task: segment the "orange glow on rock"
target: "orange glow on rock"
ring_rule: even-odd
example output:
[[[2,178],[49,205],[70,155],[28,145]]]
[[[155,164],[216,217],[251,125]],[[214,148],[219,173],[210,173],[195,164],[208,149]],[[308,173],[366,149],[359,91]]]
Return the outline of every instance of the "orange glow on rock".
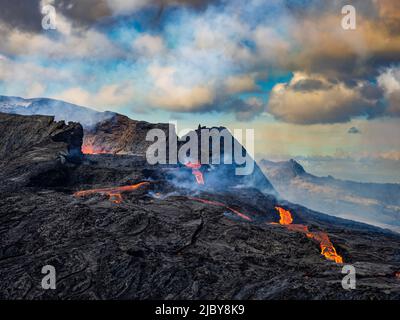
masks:
[[[94,189],[79,191],[74,193],[74,196],[78,197],[82,197],[91,195],[96,194],[103,194],[108,195],[109,198],[112,202],[117,204],[122,203],[123,200],[122,195],[123,192],[129,192],[137,189],[145,185],[149,185],[149,182],[142,182],[137,184],[125,186],[108,188]]]
[[[96,150],[93,146],[89,145],[82,145],[82,146],[81,150],[83,154],[106,154],[108,153],[102,150]]]

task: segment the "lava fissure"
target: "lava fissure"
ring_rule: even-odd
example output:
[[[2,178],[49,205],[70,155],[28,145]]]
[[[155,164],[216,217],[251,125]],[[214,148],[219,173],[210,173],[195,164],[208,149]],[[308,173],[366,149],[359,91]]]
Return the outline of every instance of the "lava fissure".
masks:
[[[117,204],[122,203],[123,200],[122,195],[123,192],[129,192],[135,190],[136,190],[141,187],[150,183],[148,182],[141,182],[136,184],[132,185],[117,187],[106,188],[94,189],[79,191],[74,193],[74,196],[78,197],[82,197],[95,194],[104,194],[109,196],[110,201]]]
[[[241,218],[248,221],[252,221],[252,219],[248,216],[240,212],[239,211],[228,206],[223,203],[215,201],[208,200],[199,198],[191,197],[189,197],[189,199],[195,201],[216,206],[223,207],[232,212]]]
[[[284,209],[280,207],[274,207],[280,213],[280,219],[279,224],[283,225],[288,229],[292,231],[303,233],[309,238],[317,241],[320,245],[322,255],[329,260],[334,261],[339,264],[343,263],[343,258],[337,254],[336,250],[329,238],[328,234],[324,232],[310,232],[307,226],[300,224],[292,224],[293,220],[292,215],[289,211]]]

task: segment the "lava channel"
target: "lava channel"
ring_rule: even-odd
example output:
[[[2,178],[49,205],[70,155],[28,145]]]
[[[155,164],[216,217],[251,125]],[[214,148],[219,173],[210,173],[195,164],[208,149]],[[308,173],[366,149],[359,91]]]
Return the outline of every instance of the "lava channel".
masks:
[[[300,224],[292,224],[293,220],[292,215],[289,211],[284,209],[280,207],[274,207],[280,213],[280,219],[279,224],[284,226],[289,229],[289,230],[306,234],[307,237],[316,241],[320,244],[321,251],[321,255],[325,256],[326,259],[333,261],[339,264],[343,263],[343,258],[337,254],[336,250],[329,238],[328,234],[324,232],[310,232],[307,226]]]
[[[140,183],[132,185],[117,187],[94,189],[79,191],[74,193],[74,196],[78,197],[82,197],[95,194],[104,194],[109,196],[110,201],[117,204],[121,203],[123,201],[122,194],[124,192],[129,192],[137,189],[145,185],[149,185],[149,182],[140,182]]]

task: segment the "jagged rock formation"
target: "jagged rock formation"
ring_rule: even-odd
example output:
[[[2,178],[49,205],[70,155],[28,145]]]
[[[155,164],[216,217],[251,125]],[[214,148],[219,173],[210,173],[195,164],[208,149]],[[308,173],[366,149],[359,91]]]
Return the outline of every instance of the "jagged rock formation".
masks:
[[[312,209],[341,217],[376,225],[400,232],[400,188],[400,184],[391,184],[363,183],[336,179],[330,176],[326,177],[318,177],[308,173],[304,169],[299,163],[294,160],[279,162],[274,162],[263,160],[259,163],[263,171],[279,192],[281,196],[292,202],[298,203]]]
[[[153,124],[143,121],[139,121],[133,120],[125,116],[118,114],[114,114],[113,116],[105,120],[101,121],[91,128],[85,130],[83,146],[83,151],[87,153],[127,154],[132,155],[145,156],[147,148],[154,142],[146,141],[146,136],[149,130],[154,129],[161,129],[165,134],[167,139],[166,141],[168,146],[169,130],[169,124]],[[176,140],[175,130],[171,129],[174,133],[174,137]]]
[[[42,179],[46,180],[47,174],[51,172],[55,174],[45,182],[51,185],[54,181],[52,179],[58,179],[62,176],[63,168],[68,163],[78,163],[81,159],[81,149],[83,130],[80,124],[74,123],[55,122],[54,117],[46,116],[26,116],[6,114],[0,113],[0,130],[2,134],[0,141],[0,175],[2,182],[1,188],[14,188],[28,185],[32,183],[37,179]]]

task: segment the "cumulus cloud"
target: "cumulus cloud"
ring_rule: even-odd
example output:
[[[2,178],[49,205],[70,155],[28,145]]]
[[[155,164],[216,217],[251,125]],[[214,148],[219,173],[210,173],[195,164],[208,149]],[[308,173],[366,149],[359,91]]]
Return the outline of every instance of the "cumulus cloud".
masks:
[[[148,73],[150,76],[151,87],[144,98],[145,105],[156,108],[179,112],[191,112],[202,113],[215,111],[235,114],[236,119],[240,121],[251,121],[265,111],[265,104],[262,99],[254,96],[250,96],[246,98],[240,98],[236,97],[228,98],[233,93],[253,92],[258,90],[255,80],[255,74],[233,76],[221,81],[216,78],[208,82],[202,82],[201,76],[196,80],[195,74],[189,82],[184,82],[185,78],[180,75],[182,71],[170,66],[161,66],[156,64],[149,66]]]
[[[30,31],[37,32],[41,31],[41,22],[43,17],[40,11],[40,4],[41,0],[29,0],[31,1],[20,0],[6,1],[2,0],[0,3],[1,7],[0,14],[0,22],[12,28],[17,28],[26,31]]]
[[[26,96],[28,98],[34,98],[41,97],[44,93],[46,89],[45,85],[39,82],[35,82],[27,89],[25,97]]]
[[[60,70],[54,67],[46,66],[42,66],[30,61],[15,61],[0,54],[0,82],[5,90],[2,94],[7,94],[28,97],[32,98],[44,95],[49,84],[56,83],[60,81],[64,83],[69,83],[74,77],[66,70]]]
[[[260,98],[253,97],[243,100],[235,100],[229,104],[232,105],[227,110],[232,110],[235,114],[237,120],[242,121],[251,121],[264,112],[265,108],[264,102]]]
[[[317,4],[310,1],[311,5],[306,6],[302,15],[296,17],[294,23],[289,25],[292,42],[292,49],[298,49],[296,56],[288,60],[290,67],[310,73],[323,73],[327,76],[333,76],[342,80],[355,79],[363,79],[376,76],[379,71],[379,67],[395,62],[400,62],[400,24],[396,18],[400,15],[400,7],[397,2],[389,0],[380,1],[370,0],[354,0],[350,2],[342,0],[336,0]],[[357,28],[349,32],[341,28],[341,7],[347,4],[351,4],[355,6],[357,14]]]
[[[133,44],[133,48],[139,55],[147,57],[150,56],[150,57],[164,53],[166,49],[162,37],[152,35],[144,34],[139,36],[134,40]]]
[[[149,2],[146,0],[106,0],[107,3],[109,7],[112,11],[113,12],[117,14],[128,14],[132,12],[136,11],[142,8],[148,4]]]
[[[94,29],[77,29],[72,26],[69,20],[59,14],[57,17],[57,37],[55,38],[51,34],[41,33],[34,34],[16,29],[10,29],[5,26],[0,24],[0,31],[2,34],[2,40],[0,44],[0,50],[8,55],[38,57],[52,59],[61,59],[84,58],[90,57],[98,59],[102,59],[108,57],[117,57],[123,55],[122,51],[117,47],[102,33]]]
[[[299,124],[331,123],[340,122],[348,122],[354,117],[362,116],[373,117],[383,113],[383,108],[379,100],[379,96],[367,97],[363,95],[363,91],[368,84],[364,83],[359,83],[352,87],[347,86],[345,83],[338,81],[330,81],[318,75],[312,75],[296,72],[290,82],[277,84],[272,90],[268,106],[268,112],[280,120],[287,122]]]
[[[255,91],[259,90],[258,89],[258,87],[255,81],[255,75],[253,74],[248,74],[246,75],[232,76],[228,77],[226,81],[225,82],[226,92],[230,94],[246,92]]]
[[[5,0],[0,0],[1,9],[0,14],[0,21],[9,26],[20,30],[38,33],[42,31],[41,22],[43,17],[41,14],[41,5],[50,3],[55,6],[57,14],[65,16],[78,25],[84,25],[89,27],[105,18],[114,17],[121,15],[128,15],[148,7],[152,7],[159,10],[169,6],[183,6],[198,9],[205,8],[209,3],[218,2],[214,0],[65,0],[61,1],[47,0],[15,0],[11,1]]]
[[[385,94],[386,98],[388,102],[388,107],[387,114],[394,116],[400,116],[400,67],[396,68],[389,68],[378,77],[378,82],[380,86],[383,90]]]
[[[105,85],[95,92],[90,92],[78,87],[70,88],[52,97],[53,98],[68,102],[79,105],[88,106],[101,111],[108,110],[114,110],[119,107],[132,103],[135,93],[133,88],[128,84],[120,85],[122,84],[112,84],[110,85]]]
[[[152,105],[166,109],[176,111],[200,111],[204,105],[207,105],[213,102],[215,97],[215,93],[211,85],[199,85],[189,86],[177,83],[174,76],[177,71],[171,67],[162,67],[155,65],[149,67],[149,72],[154,82],[154,86],[152,90],[149,94],[149,100]]]
[[[137,11],[146,7],[154,7],[158,9],[158,10],[162,10],[166,7],[171,6],[185,6],[190,7],[196,9],[203,9],[207,7],[211,3],[215,3],[219,0],[105,0],[109,6],[112,10],[114,14],[125,14]]]
[[[109,8],[112,10],[113,14],[128,14],[139,10],[145,7],[154,6],[162,9],[167,6],[177,6],[181,5],[188,6],[195,8],[202,8],[206,7],[208,3],[216,1],[210,0],[105,0],[107,3]]]
[[[37,68],[57,62],[61,74],[65,61],[81,64],[94,61],[91,70],[110,69],[110,76],[122,82],[134,79],[142,92],[133,97],[134,102],[154,108],[187,112],[233,112],[238,119],[252,119],[263,111],[265,106],[254,98],[245,100],[241,95],[266,90],[257,85],[260,79],[267,80],[265,74],[287,74],[294,71],[295,76],[290,82],[273,86],[267,110],[279,120],[302,124],[345,122],[357,116],[375,117],[381,115],[396,117],[400,114],[399,78],[394,69],[380,74],[381,69],[400,62],[399,4],[389,0],[355,0],[351,3],[357,7],[357,29],[351,32],[341,29],[341,8],[348,1],[338,0],[321,2],[314,0],[303,1],[287,0],[262,1],[216,0],[212,1],[188,0],[75,0],[56,1],[58,30],[49,32],[41,30],[40,0],[26,1],[17,0],[7,3],[0,14],[1,52],[15,61],[29,58],[38,61]],[[58,84],[58,92],[80,87],[82,91],[76,95],[82,97],[91,92],[85,82],[64,85],[62,78]],[[42,92],[51,86],[34,85],[35,78],[28,85],[21,79],[20,85],[32,89],[30,94]],[[4,82],[18,82],[8,71],[0,70]],[[155,25],[148,24],[159,11],[163,11],[162,23]],[[109,85],[97,75],[90,75],[97,80],[94,87],[100,88]],[[138,22],[146,31],[134,29],[133,20]],[[76,79],[81,80],[83,72],[76,67]],[[378,85],[373,84],[378,75]],[[172,6],[174,10],[162,10]],[[191,8],[208,10],[186,10]]]

